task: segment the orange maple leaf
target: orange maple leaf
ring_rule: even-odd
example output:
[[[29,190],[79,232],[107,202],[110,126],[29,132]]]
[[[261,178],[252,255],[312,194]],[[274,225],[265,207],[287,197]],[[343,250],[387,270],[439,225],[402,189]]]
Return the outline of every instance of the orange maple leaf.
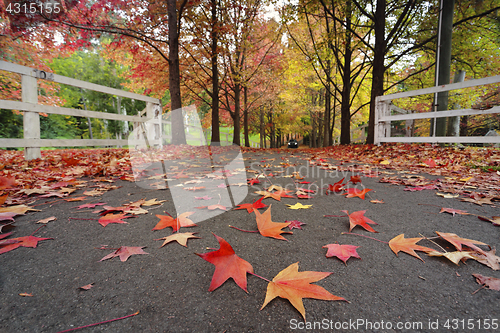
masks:
[[[196,226],[192,220],[188,219],[188,215],[189,216],[195,213],[193,212],[187,212],[180,214],[175,220],[173,217],[164,215],[156,215],[160,220],[157,224],[152,230],[159,230],[163,229],[167,227],[172,227],[174,233],[181,227],[189,227]]]
[[[330,275],[332,272],[320,272],[310,271],[298,272],[298,262],[289,266],[276,275],[269,283],[267,287],[267,291],[265,300],[260,310],[262,310],[270,301],[279,296],[279,297],[288,299],[293,306],[301,313],[305,322],[305,309],[302,300],[304,298],[313,298],[323,300],[347,301],[344,298],[336,296],[332,294],[322,287],[311,283],[321,280]]]
[[[376,231],[371,227],[366,223],[368,223],[377,225],[377,223],[370,219],[364,216],[365,211],[367,210],[353,212],[351,215],[347,210],[343,210],[341,211],[345,213],[349,216],[350,227],[349,231],[351,232],[353,228],[357,225],[361,226],[362,227],[366,230],[371,232],[378,233],[378,231]]]
[[[261,214],[258,210],[254,209],[254,212],[256,216],[256,220],[258,229],[260,234],[266,237],[270,237],[274,238],[289,241],[280,234],[285,233],[293,234],[294,232],[284,231],[280,229],[287,227],[291,222],[281,223],[271,221],[271,204],[268,209],[263,213]]]
[[[215,290],[231,277],[241,289],[242,288],[247,293],[247,282],[246,273],[253,273],[253,268],[251,264],[237,256],[229,243],[222,238],[214,234],[220,245],[219,250],[201,254],[195,253],[205,260],[215,265],[215,269],[209,289],[209,291]]]
[[[389,245],[393,252],[397,255],[400,250],[415,257],[423,261],[424,263],[424,260],[416,254],[415,250],[425,252],[431,252],[436,250],[430,248],[421,246],[416,244],[419,241],[424,238],[404,238],[404,234],[400,234],[389,241]]]
[[[356,188],[347,188],[346,191],[348,192],[342,195],[346,195],[346,198],[349,198],[358,197],[364,200],[365,198],[365,194],[370,191],[372,190],[370,189],[368,189],[360,190]]]

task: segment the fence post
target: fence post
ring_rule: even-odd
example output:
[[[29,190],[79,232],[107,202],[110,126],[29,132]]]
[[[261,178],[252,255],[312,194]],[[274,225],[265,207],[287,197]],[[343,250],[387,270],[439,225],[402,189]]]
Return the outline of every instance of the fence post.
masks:
[[[38,112],[23,111],[23,135],[24,139],[40,139],[40,117]],[[38,104],[37,79],[36,77],[27,75],[22,75],[22,102],[36,104]],[[25,147],[25,159],[29,160],[41,158],[41,151],[40,147],[28,148],[30,147]]]
[[[381,121],[380,119],[384,116],[386,115],[388,107],[388,102],[384,101],[380,101],[380,96],[376,97],[375,115],[374,134],[374,144],[379,145],[380,145],[381,141],[381,138],[386,136],[385,129],[386,129],[385,122]],[[390,124],[389,126],[389,132],[390,130]]]

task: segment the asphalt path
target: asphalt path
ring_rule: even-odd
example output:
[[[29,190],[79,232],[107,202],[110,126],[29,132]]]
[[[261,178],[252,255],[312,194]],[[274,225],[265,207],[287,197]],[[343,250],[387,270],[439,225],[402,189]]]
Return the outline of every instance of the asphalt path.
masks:
[[[405,253],[394,254],[388,245],[368,238],[343,233],[350,231],[348,217],[324,217],[324,215],[345,215],[342,210],[351,212],[366,210],[365,216],[378,223],[372,227],[379,233],[370,233],[358,226],[351,232],[387,241],[402,233],[407,237],[436,237],[435,231],[446,232],[499,247],[499,227],[478,219],[476,215],[500,216],[499,206],[473,204],[436,195],[437,190],[405,191],[405,187],[379,182],[382,177],[417,177],[402,170],[379,170],[373,166],[327,160],[333,166],[329,171],[309,165],[310,151],[259,151],[243,153],[247,171],[238,173],[248,179],[265,173],[259,184],[238,187],[245,195],[241,203],[250,203],[259,198],[254,192],[274,184],[294,189],[294,181],[311,182],[296,186],[320,188],[359,174],[362,182],[356,187],[371,189],[364,199],[338,194],[325,195],[325,189],[319,189],[312,199],[283,198],[279,201],[267,197],[263,202],[272,206],[272,221],[279,222],[297,220],[303,222],[302,230],[293,229],[293,234],[283,234],[287,241],[264,237],[257,233],[247,233],[228,227],[232,225],[242,229],[257,230],[255,215],[244,210],[216,211],[196,209],[197,227],[181,228],[181,232],[196,232],[199,239],[189,239],[187,248],[173,242],[163,247],[158,239],[172,234],[171,228],[151,231],[159,220],[155,214],[178,213],[171,189],[154,189],[148,184],[110,178],[112,183],[88,181],[87,186],[70,195],[76,198],[96,184],[113,185],[119,187],[84,202],[69,202],[48,198],[36,200],[38,212],[30,212],[15,219],[14,237],[30,235],[41,225],[35,222],[51,216],[58,218],[40,229],[34,236],[54,238],[39,242],[37,248],[19,248],[0,255],[0,333],[34,332],[57,332],[139,313],[131,317],[78,330],[78,332],[273,332],[307,331],[368,332],[500,332],[500,292],[484,288],[474,293],[480,286],[476,282],[473,273],[500,278],[500,273],[473,260],[456,265],[444,258],[430,257],[418,251],[424,262]],[[255,273],[270,280],[289,265],[298,262],[300,271],[334,272],[316,283],[335,295],[345,298],[348,302],[304,299],[307,322],[287,299],[276,298],[260,311],[266,295],[267,281],[248,274],[248,294],[231,279],[212,292],[208,291],[215,267],[196,255],[219,247],[213,233],[231,244],[237,255],[252,264]],[[97,221],[99,208],[78,210],[74,207],[87,202],[102,202],[115,207],[144,199],[167,200],[160,205],[144,207],[149,212],[125,220],[126,224],[112,224],[102,227]],[[352,258],[345,264],[337,258],[327,258],[325,245],[334,243],[356,245],[360,259]],[[148,255],[132,255],[125,263],[116,258],[100,261],[103,257],[121,246],[141,246]],[[217,204],[219,193],[206,185],[204,189],[184,192],[190,194],[182,201],[204,196],[213,197],[207,204]],[[463,210],[475,215],[439,213],[441,206]],[[285,205],[298,203],[313,206],[308,209],[292,210]],[[196,169],[198,161],[187,161],[182,167],[189,172]],[[437,244],[423,240],[418,244],[440,250]],[[447,251],[455,251],[448,242],[435,241]],[[303,179],[289,178],[295,170]],[[440,177],[423,175],[430,182]],[[92,283],[90,290],[78,288]]]

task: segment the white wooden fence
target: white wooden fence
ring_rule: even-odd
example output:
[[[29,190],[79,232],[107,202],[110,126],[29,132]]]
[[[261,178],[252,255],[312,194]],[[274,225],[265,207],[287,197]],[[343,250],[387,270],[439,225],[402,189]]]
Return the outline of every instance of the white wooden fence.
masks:
[[[493,114],[500,113],[500,106],[496,106],[488,109],[466,109],[403,114],[395,115],[391,115],[391,111],[395,111],[401,113],[400,109],[391,104],[393,100],[428,94],[433,94],[441,92],[486,85],[489,84],[500,83],[500,75],[491,77],[457,83],[387,95],[376,97],[375,125],[375,144],[379,144],[385,142],[409,142],[436,143],[500,143],[500,136],[472,136],[468,137],[460,136],[455,136],[407,137],[391,137],[391,121],[399,121],[404,120],[407,122],[407,126],[417,119],[434,119],[442,117],[449,117],[470,115]]]
[[[16,139],[0,138],[0,147],[25,148],[25,158],[29,160],[41,157],[41,147],[105,146],[123,146],[135,143],[126,139],[40,139],[40,113],[55,114],[132,122],[136,125],[152,120],[161,130],[155,140],[148,143],[152,145],[161,145],[169,136],[165,129],[170,123],[162,120],[161,100],[154,98],[79,80],[4,61],[0,61],[0,70],[21,74],[22,101],[0,100],[0,109],[6,109],[23,111],[23,139]],[[139,100],[146,102],[146,109],[136,116],[60,107],[38,104],[38,79],[43,79],[84,89],[92,90],[117,96]],[[205,142],[204,134],[201,127],[187,126],[191,131],[186,136],[187,141]],[[220,133],[222,137],[225,134],[225,143],[231,142],[232,137],[226,133]],[[253,142],[251,146],[255,147],[257,143]],[[198,131],[198,135],[190,134]]]
[[[0,109],[23,110],[23,139],[10,139],[0,138],[0,147],[25,147],[25,158],[29,160],[41,157],[40,147],[88,146],[98,146],[127,145],[129,140],[111,139],[40,139],[40,117],[39,112],[50,114],[59,114],[73,116],[125,121],[140,123],[148,120],[161,113],[161,107],[160,100],[146,96],[83,81],[59,75],[4,61],[0,61],[0,70],[21,74],[22,96],[22,101],[0,100]],[[146,101],[146,116],[144,117],[68,108],[50,106],[38,104],[38,95],[37,82],[39,78],[84,89],[92,90],[122,97]]]

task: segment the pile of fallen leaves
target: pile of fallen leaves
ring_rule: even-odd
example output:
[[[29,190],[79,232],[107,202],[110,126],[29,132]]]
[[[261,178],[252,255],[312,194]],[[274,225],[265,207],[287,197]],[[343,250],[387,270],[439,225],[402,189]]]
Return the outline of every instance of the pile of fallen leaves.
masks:
[[[285,205],[290,209],[311,209],[316,195],[337,193],[354,200],[365,200],[367,195],[374,204],[383,204],[383,198],[371,198],[369,189],[362,186],[362,177],[379,178],[380,182],[405,186],[407,191],[437,190],[438,195],[455,197],[480,205],[496,205],[500,200],[500,173],[497,169],[500,164],[500,151],[496,149],[454,148],[441,148],[428,145],[394,145],[366,146],[338,146],[321,149],[301,150],[309,167],[317,167],[328,172],[348,170],[354,174],[350,179],[342,179],[324,188],[312,189],[299,172],[287,173],[287,167],[292,165],[285,155],[279,160],[260,160],[258,170],[249,167],[239,171],[245,173],[248,186],[259,186],[264,179],[272,183],[271,179],[278,176],[293,182],[293,190],[276,183],[254,192],[262,197],[254,202],[240,204],[236,207],[226,207],[219,202],[197,207],[198,211],[240,209],[242,217],[255,220],[256,230],[243,230],[234,225],[233,228],[280,240],[290,241],[283,236],[293,234],[292,229],[302,230],[303,221],[274,222],[271,217],[272,201],[281,204],[281,198],[295,198],[297,203]],[[140,179],[176,179],[182,188],[192,192],[195,200],[212,200],[209,195],[210,185],[201,185],[208,178],[191,170],[184,161],[211,157],[213,150],[204,148],[184,146],[168,146],[153,155],[143,152],[136,152],[143,163],[168,159],[177,161],[179,165],[163,175],[142,173],[133,175],[129,151],[124,149],[109,149],[44,151],[40,160],[25,161],[21,152],[0,151],[0,255],[20,247],[36,248],[38,242],[52,239],[32,236],[38,229],[29,236],[12,237],[16,217],[37,210],[35,205],[38,200],[51,199],[77,202],[100,197],[103,193],[119,188],[114,184],[116,180],[133,181]],[[219,244],[219,249],[197,255],[216,266],[209,288],[212,292],[231,277],[242,290],[247,291],[247,273],[268,281],[267,293],[261,309],[276,297],[287,298],[305,319],[304,298],[346,301],[313,283],[327,277],[331,272],[299,272],[297,263],[290,264],[271,280],[254,273],[253,265],[238,256],[226,240],[214,234]],[[345,233],[369,238],[387,244],[396,255],[402,251],[424,261],[415,251],[423,252],[432,257],[443,257],[458,265],[462,260],[475,260],[495,270],[500,269],[500,259],[489,245],[482,242],[461,237],[451,232],[436,232],[437,236],[406,238],[401,234],[386,242],[368,236],[351,233],[354,228],[358,227],[375,234],[376,222],[365,216],[367,210],[351,212],[343,210],[346,215],[333,215],[329,217],[349,220],[349,228]],[[95,209],[96,222],[102,226],[127,223],[125,219],[148,213],[148,207],[161,205],[163,201],[143,200],[125,203],[119,207],[112,207],[103,202],[83,203],[74,209]],[[174,241],[186,247],[189,239],[197,239],[196,233],[181,232],[181,228],[197,226],[190,218],[194,211],[178,212],[177,216],[157,214],[158,222],[152,231],[172,228],[172,235],[157,239],[163,241],[162,247]],[[355,244],[325,244],[326,257],[336,257],[346,264],[350,257],[359,258]],[[118,248],[101,248],[114,251],[101,258],[101,262],[118,256],[124,262],[132,255],[147,254],[142,247],[122,246]],[[492,289],[500,290],[500,280],[475,274],[479,283]],[[457,250],[449,253],[435,241],[450,243]],[[441,207],[441,213],[470,214],[461,210]],[[496,225],[500,225],[500,217],[477,216]],[[56,219],[56,216],[36,222],[43,226]],[[223,170],[222,177],[229,178],[234,174]],[[429,242],[431,247],[417,245],[422,240]],[[84,192],[79,196],[71,195],[80,188]],[[249,155],[260,150],[244,149]],[[394,170],[405,171],[393,176]]]

